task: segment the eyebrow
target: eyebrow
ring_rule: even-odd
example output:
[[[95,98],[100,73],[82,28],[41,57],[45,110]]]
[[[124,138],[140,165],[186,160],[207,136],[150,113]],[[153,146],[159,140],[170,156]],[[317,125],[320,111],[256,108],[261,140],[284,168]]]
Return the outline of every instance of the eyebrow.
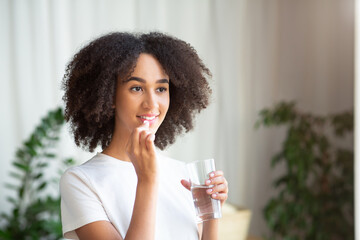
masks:
[[[128,79],[123,81],[123,83],[125,83],[131,81],[137,81],[142,83],[146,83],[146,80],[143,79],[138,77],[131,77]],[[169,80],[167,79],[160,79],[155,82],[157,83],[168,83],[169,85]]]

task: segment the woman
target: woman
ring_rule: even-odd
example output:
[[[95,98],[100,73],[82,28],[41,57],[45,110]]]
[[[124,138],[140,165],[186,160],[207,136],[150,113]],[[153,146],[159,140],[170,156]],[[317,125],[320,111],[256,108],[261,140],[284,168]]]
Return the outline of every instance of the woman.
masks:
[[[61,206],[63,230],[65,238],[90,240],[143,239],[217,239],[217,220],[211,220],[197,225],[186,171],[184,163],[164,157],[155,150],[155,146],[162,149],[174,142],[177,135],[192,129],[194,115],[208,106],[208,99],[211,92],[206,79],[210,73],[191,46],[183,41],[160,33],[139,34],[121,33],[111,33],[95,40],[79,51],[68,65],[64,80],[65,119],[69,122],[77,145],[92,152],[99,144],[104,150],[82,165],[70,168],[62,176],[60,185],[62,201]],[[207,191],[212,198],[221,200],[222,205],[227,198],[227,183],[221,171],[212,173],[207,185],[215,185]]]

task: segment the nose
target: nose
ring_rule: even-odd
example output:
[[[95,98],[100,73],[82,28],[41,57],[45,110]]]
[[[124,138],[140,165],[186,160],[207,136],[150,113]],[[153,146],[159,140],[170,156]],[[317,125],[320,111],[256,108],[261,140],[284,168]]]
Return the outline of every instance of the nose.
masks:
[[[156,94],[155,93],[151,93],[149,92],[145,94],[144,93],[144,97],[142,105],[145,109],[152,109],[158,107],[158,103]]]

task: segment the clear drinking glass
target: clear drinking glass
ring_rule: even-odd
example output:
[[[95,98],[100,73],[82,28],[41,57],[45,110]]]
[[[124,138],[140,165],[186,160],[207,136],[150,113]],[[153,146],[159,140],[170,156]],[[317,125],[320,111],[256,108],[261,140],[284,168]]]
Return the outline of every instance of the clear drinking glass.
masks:
[[[193,162],[187,164],[187,167],[189,174],[191,186],[191,190],[196,211],[197,218],[199,222],[205,221],[222,217],[220,200],[216,200],[212,198],[206,191],[208,189],[213,187],[213,185],[206,185],[205,182],[209,178],[209,174],[215,170],[215,166],[214,159],[207,159]]]

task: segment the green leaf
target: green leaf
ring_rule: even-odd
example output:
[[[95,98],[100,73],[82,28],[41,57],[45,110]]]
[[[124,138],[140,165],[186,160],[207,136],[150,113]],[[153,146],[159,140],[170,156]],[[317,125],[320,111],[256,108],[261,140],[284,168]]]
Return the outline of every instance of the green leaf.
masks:
[[[37,134],[35,133],[34,132],[31,136],[30,140],[32,148],[41,147],[42,147],[42,144]]]
[[[55,112],[55,118],[58,124],[63,124],[65,120],[64,121],[64,117],[63,112],[61,108],[58,108]]]
[[[19,159],[17,160],[24,161],[25,157],[26,159],[26,154],[24,150],[22,149],[18,149],[16,152],[16,157]]]
[[[64,160],[63,159],[63,163],[67,166],[71,166],[75,164],[75,160],[72,158],[68,158]]]
[[[18,190],[19,187],[10,183],[5,183],[5,187],[12,190]]]
[[[3,230],[0,229],[0,239],[5,240],[12,240],[11,233],[9,231]]]
[[[42,179],[43,173],[39,173],[35,175],[34,178],[36,180],[40,179],[41,177]]]
[[[21,180],[23,177],[24,176],[20,174],[15,172],[10,172],[9,174],[10,176],[19,180]]]
[[[42,121],[42,125],[43,129],[47,132],[49,128],[50,129],[51,127],[51,122],[49,118],[43,118]]]
[[[46,153],[45,152],[44,157],[49,158],[54,158],[57,156],[55,154],[51,153]]]
[[[13,162],[12,164],[17,168],[23,171],[28,172],[29,170],[29,166],[27,165],[25,165],[21,163],[17,162]]]
[[[6,198],[8,202],[13,203],[15,205],[17,205],[18,201],[14,198],[12,197],[8,197]]]
[[[45,188],[47,184],[47,182],[42,182],[37,188],[37,190],[41,190]]]
[[[18,195],[20,199],[22,199],[24,195],[25,187],[24,185],[20,187],[19,190]]]
[[[278,153],[272,157],[271,162],[271,167],[273,167],[277,165],[277,163],[279,163],[284,156],[283,152],[279,152],[281,153]]]
[[[35,135],[36,135],[40,138],[46,137],[47,136],[47,132],[46,131],[42,126],[38,126],[35,131]],[[42,147],[43,147],[42,143],[41,146]]]
[[[25,143],[25,145],[27,148],[27,152],[33,157],[37,156],[37,152],[35,151],[35,147],[36,147],[34,142],[29,141]]]
[[[44,168],[48,166],[48,163],[42,162],[44,163],[39,163],[35,166],[38,168]]]
[[[280,185],[284,184],[286,185],[290,179],[289,176],[285,175],[287,176],[283,176],[279,178],[279,179],[274,182],[275,189],[276,187],[277,189]]]

